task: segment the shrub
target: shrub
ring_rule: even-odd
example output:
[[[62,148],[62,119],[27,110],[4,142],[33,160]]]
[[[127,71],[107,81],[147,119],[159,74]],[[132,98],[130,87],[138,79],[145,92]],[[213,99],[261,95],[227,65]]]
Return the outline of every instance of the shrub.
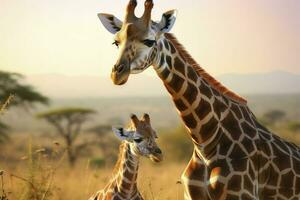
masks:
[[[102,167],[104,167],[106,163],[104,159],[102,158],[92,158],[90,161],[90,167],[94,169],[104,168]]]
[[[187,131],[184,127],[181,126],[174,130],[170,130],[164,133],[159,134],[159,141],[162,145],[161,146],[166,148],[162,151],[168,153],[164,154],[171,159],[175,161],[185,161],[189,160],[192,154],[193,150],[193,145],[191,140],[189,139]]]

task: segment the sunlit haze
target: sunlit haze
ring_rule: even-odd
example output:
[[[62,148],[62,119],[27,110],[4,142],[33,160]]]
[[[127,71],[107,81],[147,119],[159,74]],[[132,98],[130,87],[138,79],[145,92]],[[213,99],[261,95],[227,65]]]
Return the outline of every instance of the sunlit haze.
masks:
[[[163,12],[172,9],[178,9],[178,19],[172,31],[201,65],[212,74],[265,72],[277,70],[282,70],[300,74],[300,61],[299,57],[300,47],[300,0],[254,0],[250,1],[230,0],[225,1],[211,0],[184,0],[170,0],[158,1],[154,0],[155,6],[152,19],[159,20]],[[116,59],[118,51],[112,44],[113,36],[105,30],[97,17],[97,13],[101,12],[114,13],[118,18],[123,19],[127,1],[123,0],[78,0],[74,1],[68,0],[1,0],[0,5],[0,69],[28,74],[98,75],[103,76],[108,76]],[[139,1],[137,15],[141,14],[143,7],[143,1]],[[147,74],[153,74],[153,70],[147,70]]]

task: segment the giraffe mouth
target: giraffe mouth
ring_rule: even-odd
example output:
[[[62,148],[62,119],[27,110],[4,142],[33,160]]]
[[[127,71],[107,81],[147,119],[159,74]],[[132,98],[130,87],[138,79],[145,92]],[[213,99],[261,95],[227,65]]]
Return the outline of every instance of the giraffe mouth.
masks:
[[[127,81],[129,79],[121,81],[119,84],[116,85],[124,85]]]
[[[111,74],[111,78],[114,84],[117,85],[123,85],[128,81],[130,73],[130,70],[129,70],[125,68],[123,71],[119,71],[113,70]]]
[[[124,85],[127,83],[128,79],[129,78],[119,81],[114,79],[113,78],[113,82],[114,84],[119,86]]]
[[[150,156],[150,160],[157,163],[161,162],[163,159],[163,155],[161,154],[151,154]]]

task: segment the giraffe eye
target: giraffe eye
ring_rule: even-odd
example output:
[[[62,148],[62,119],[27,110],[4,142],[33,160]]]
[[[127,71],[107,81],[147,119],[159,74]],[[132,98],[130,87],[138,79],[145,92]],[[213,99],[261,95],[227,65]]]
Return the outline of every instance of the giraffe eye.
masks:
[[[133,140],[137,143],[139,143],[143,141],[143,139],[141,138],[136,138]]]
[[[152,47],[155,43],[156,45],[156,41],[154,40],[153,40],[145,39],[147,40],[143,40],[143,44],[149,47]]]
[[[116,46],[117,47],[119,47],[120,42],[119,44],[119,42],[115,40],[112,44]]]

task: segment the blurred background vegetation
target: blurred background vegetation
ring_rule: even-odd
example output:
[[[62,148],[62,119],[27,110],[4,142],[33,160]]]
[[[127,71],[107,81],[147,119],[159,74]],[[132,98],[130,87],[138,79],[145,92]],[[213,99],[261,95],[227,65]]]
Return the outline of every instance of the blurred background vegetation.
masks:
[[[148,111],[153,121],[153,127],[157,130],[159,137],[158,141],[165,155],[165,160],[160,164],[154,164],[144,158],[141,163],[139,184],[142,192],[147,199],[182,199],[182,189],[181,185],[176,184],[192,153],[193,147],[169,97],[100,98],[50,99],[37,91],[31,86],[23,82],[23,76],[15,73],[0,72],[0,98],[1,102],[0,127],[0,200],[15,199],[53,200],[60,199],[87,199],[91,194],[104,186],[110,176],[112,169],[117,158],[119,142],[111,132],[111,126],[126,125],[131,111],[139,115]],[[275,133],[284,138],[300,145],[300,111],[299,106],[300,94],[273,95],[248,95],[249,105],[261,122]]]

